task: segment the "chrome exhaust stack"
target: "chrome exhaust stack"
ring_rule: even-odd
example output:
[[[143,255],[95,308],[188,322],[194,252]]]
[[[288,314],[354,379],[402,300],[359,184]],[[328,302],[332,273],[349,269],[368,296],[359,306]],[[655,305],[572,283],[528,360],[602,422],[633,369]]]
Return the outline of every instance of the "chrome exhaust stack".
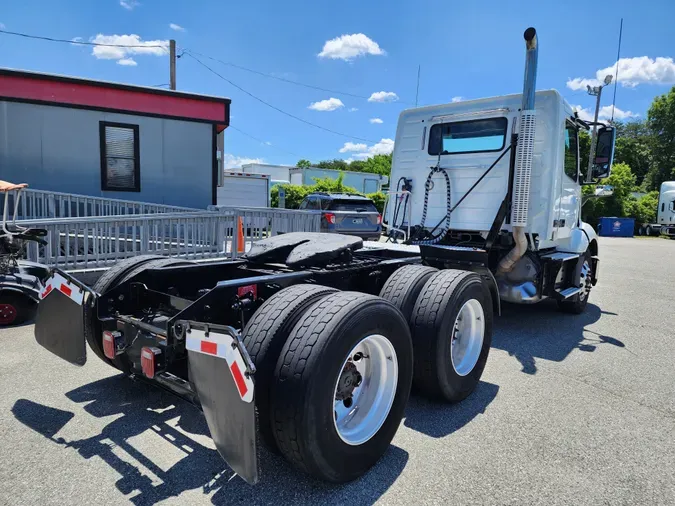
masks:
[[[538,41],[535,28],[530,27],[523,33],[526,44],[526,58],[518,141],[516,152],[516,163],[513,182],[512,205],[511,218],[512,230],[515,246],[500,262],[497,270],[497,274],[511,271],[516,263],[527,251],[528,244],[525,232],[528,222],[528,214],[530,198],[530,186],[536,122],[535,103],[536,78],[538,54]]]

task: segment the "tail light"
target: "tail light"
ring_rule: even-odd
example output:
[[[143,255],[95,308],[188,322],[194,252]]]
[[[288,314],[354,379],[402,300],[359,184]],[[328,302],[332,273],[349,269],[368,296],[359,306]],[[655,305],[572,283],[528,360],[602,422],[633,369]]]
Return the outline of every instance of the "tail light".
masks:
[[[378,214],[377,219],[377,223],[379,226],[382,222],[382,218],[381,214]]]
[[[102,336],[103,346],[104,355],[109,359],[114,359],[117,355],[119,350],[123,349],[122,337],[122,333],[118,331],[104,331]]]
[[[323,215],[326,220],[329,224],[335,224],[336,222],[336,217],[334,213],[323,213]]]
[[[157,371],[159,359],[158,358],[162,352],[159,348],[155,347],[143,347],[141,351],[141,366],[143,374],[148,378],[153,379]]]

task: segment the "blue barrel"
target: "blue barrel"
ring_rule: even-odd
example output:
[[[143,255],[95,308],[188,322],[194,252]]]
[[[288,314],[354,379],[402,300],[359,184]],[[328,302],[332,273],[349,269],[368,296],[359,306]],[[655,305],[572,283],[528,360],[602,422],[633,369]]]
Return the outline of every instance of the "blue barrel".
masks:
[[[601,236],[624,237],[633,237],[634,235],[635,220],[632,218],[601,217],[598,226],[598,234]]]

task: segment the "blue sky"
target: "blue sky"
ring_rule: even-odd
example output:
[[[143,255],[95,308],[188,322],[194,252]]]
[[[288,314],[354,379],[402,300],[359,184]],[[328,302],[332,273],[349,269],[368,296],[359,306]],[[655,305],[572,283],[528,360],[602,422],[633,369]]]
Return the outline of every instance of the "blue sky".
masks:
[[[227,162],[234,166],[243,160],[260,159],[268,163],[293,164],[299,159],[361,158],[391,149],[399,112],[415,103],[417,68],[421,65],[419,104],[431,104],[512,93],[521,91],[524,59],[523,30],[529,26],[537,27],[540,43],[538,89],[556,88],[573,104],[590,111],[595,101],[585,92],[586,79],[594,79],[598,71],[615,65],[619,19],[624,18],[621,71],[616,104],[621,115],[644,117],[653,97],[667,91],[675,82],[675,37],[673,27],[675,4],[672,0],[596,2],[568,0],[564,2],[443,1],[403,0],[380,1],[302,2],[298,0],[245,2],[201,0],[26,0],[2,3],[0,22],[6,30],[66,39],[121,41],[137,40],[111,36],[136,35],[139,41],[164,41],[174,37],[179,47],[299,82],[368,97],[372,100],[309,89],[263,77],[202,58],[203,62],[241,87],[281,109],[318,125],[366,140],[348,138],[311,127],[267,107],[217,77],[186,55],[177,62],[177,83],[180,90],[227,96],[232,99],[232,126],[263,141],[258,142],[230,128],[226,133]],[[168,84],[168,59],[159,48],[131,55],[103,50],[94,55],[91,47],[36,41],[0,34],[0,66],[144,85]],[[611,106],[613,88],[604,91],[602,106]],[[381,101],[392,97],[396,93],[397,101]]]

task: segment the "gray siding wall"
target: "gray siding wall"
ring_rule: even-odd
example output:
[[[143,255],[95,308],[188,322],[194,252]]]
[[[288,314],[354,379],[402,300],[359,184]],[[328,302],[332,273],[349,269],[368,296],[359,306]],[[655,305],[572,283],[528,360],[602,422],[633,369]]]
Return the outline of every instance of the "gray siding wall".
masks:
[[[36,189],[191,207],[203,209],[212,203],[212,125],[200,123],[67,108],[61,107],[0,101],[0,179],[18,183],[25,182]],[[139,139],[141,192],[101,191],[99,124],[100,120],[139,125]]]

